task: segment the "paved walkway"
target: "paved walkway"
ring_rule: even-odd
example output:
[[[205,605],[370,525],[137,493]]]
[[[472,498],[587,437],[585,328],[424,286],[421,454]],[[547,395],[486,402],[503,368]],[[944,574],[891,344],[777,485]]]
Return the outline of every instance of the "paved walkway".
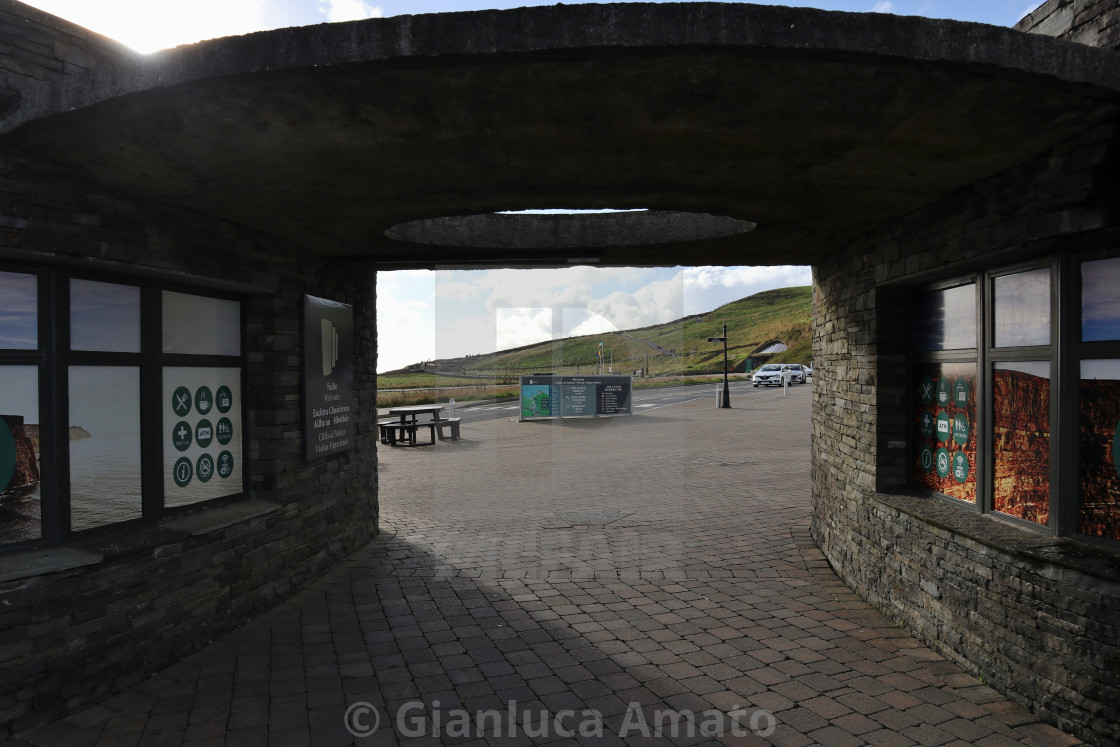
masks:
[[[809,538],[809,387],[796,387],[788,397],[762,390],[740,397],[732,410],[714,409],[714,397],[611,420],[519,423],[503,420],[463,426],[463,440],[421,448],[381,448],[382,536],[281,606],[144,684],[23,737],[33,744],[273,745],[595,743],[599,744],[960,745],[1069,745],[1078,741],[1042,724],[872,611],[837,579]],[[481,737],[469,719],[482,722]]]

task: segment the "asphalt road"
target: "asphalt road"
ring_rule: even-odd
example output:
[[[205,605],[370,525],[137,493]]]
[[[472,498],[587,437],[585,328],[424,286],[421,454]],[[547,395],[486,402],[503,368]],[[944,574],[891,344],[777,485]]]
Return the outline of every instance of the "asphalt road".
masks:
[[[694,385],[635,390],[632,396],[632,413],[639,414],[654,409],[696,400],[709,399],[716,406],[716,381],[708,385]],[[477,406],[457,407],[454,416],[462,418],[463,424],[503,418],[518,418],[520,405],[517,400]],[[730,386],[730,399],[732,408],[736,407],[736,402],[743,399],[761,396],[772,396],[781,393],[781,387],[763,387],[755,388],[748,382],[732,382]],[[805,385],[794,385],[794,389]],[[445,410],[444,416],[451,414]]]

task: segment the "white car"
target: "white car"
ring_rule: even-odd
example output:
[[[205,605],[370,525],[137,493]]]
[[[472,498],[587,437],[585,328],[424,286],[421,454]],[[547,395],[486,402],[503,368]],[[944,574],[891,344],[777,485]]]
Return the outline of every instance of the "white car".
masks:
[[[781,386],[787,381],[792,381],[792,374],[789,364],[764,364],[753,374],[752,383],[755,388],[761,385],[769,386],[773,385],[777,386]]]
[[[812,374],[812,371],[808,367],[801,364],[788,364],[791,374],[791,383],[798,384],[804,384],[806,381],[808,376]]]

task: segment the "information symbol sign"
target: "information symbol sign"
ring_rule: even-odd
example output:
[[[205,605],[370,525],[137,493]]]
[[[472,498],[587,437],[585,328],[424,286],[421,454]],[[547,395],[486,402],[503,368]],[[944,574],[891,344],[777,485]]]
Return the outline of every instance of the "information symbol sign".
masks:
[[[963,452],[955,452],[952,458],[952,473],[957,482],[962,484],[966,482],[969,474],[969,465],[967,457]]]
[[[175,414],[180,417],[184,417],[190,412],[192,405],[192,396],[190,390],[181,386],[176,388],[172,396],[172,407]]]
[[[232,408],[233,400],[232,392],[228,386],[222,385],[217,390],[215,396],[216,401],[215,405],[220,413],[227,413]]]
[[[951,460],[949,452],[943,448],[939,448],[936,454],[936,467],[938,475],[943,478],[948,477],[950,470],[950,462]]]
[[[193,466],[190,459],[186,457],[181,457],[176,462],[173,469],[173,477],[176,484],[180,487],[185,487],[190,483],[193,476]]]
[[[172,442],[175,449],[179,451],[185,451],[190,447],[192,442],[193,430],[187,421],[180,421],[172,428]]]
[[[207,482],[212,478],[214,471],[214,459],[208,454],[203,454],[198,458],[196,467],[197,469],[198,479],[202,482]]]
[[[923,471],[927,473],[931,471],[933,464],[933,453],[929,446],[923,446],[920,453],[920,462]]]
[[[219,444],[224,445],[228,444],[232,440],[233,434],[233,426],[229,418],[224,417],[219,419],[215,427],[217,440]]]
[[[195,393],[195,407],[200,414],[205,414],[209,413],[213,405],[213,395],[210,389],[205,386],[200,386]]]
[[[209,446],[214,436],[213,426],[208,419],[202,419],[197,424],[195,432],[195,438],[199,446],[204,448]]]
[[[217,462],[217,470],[219,477],[224,479],[229,477],[233,473],[234,461],[232,454],[228,450],[224,450],[219,454]]]
[[[967,445],[970,428],[967,417],[963,414],[959,413],[953,418],[953,438],[955,442],[961,445]]]

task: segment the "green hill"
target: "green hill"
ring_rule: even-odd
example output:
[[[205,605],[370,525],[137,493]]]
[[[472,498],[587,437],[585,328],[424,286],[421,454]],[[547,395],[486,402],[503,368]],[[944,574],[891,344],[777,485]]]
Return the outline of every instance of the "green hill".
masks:
[[[808,363],[811,357],[811,287],[803,286],[765,291],[724,305],[712,311],[645,328],[556,340],[485,355],[432,361],[426,369],[427,376],[440,373],[513,380],[520,374],[539,372],[562,374],[590,374],[595,372],[596,352],[602,341],[607,362],[613,356],[614,373],[628,373],[642,369],[655,376],[722,373],[723,347],[721,343],[707,343],[706,337],[720,335],[725,323],[728,331],[728,359],[740,371],[747,357],[766,342],[781,339],[789,350],[773,356],[772,361]],[[380,374],[379,387],[415,385],[395,382],[399,377],[392,374]]]

